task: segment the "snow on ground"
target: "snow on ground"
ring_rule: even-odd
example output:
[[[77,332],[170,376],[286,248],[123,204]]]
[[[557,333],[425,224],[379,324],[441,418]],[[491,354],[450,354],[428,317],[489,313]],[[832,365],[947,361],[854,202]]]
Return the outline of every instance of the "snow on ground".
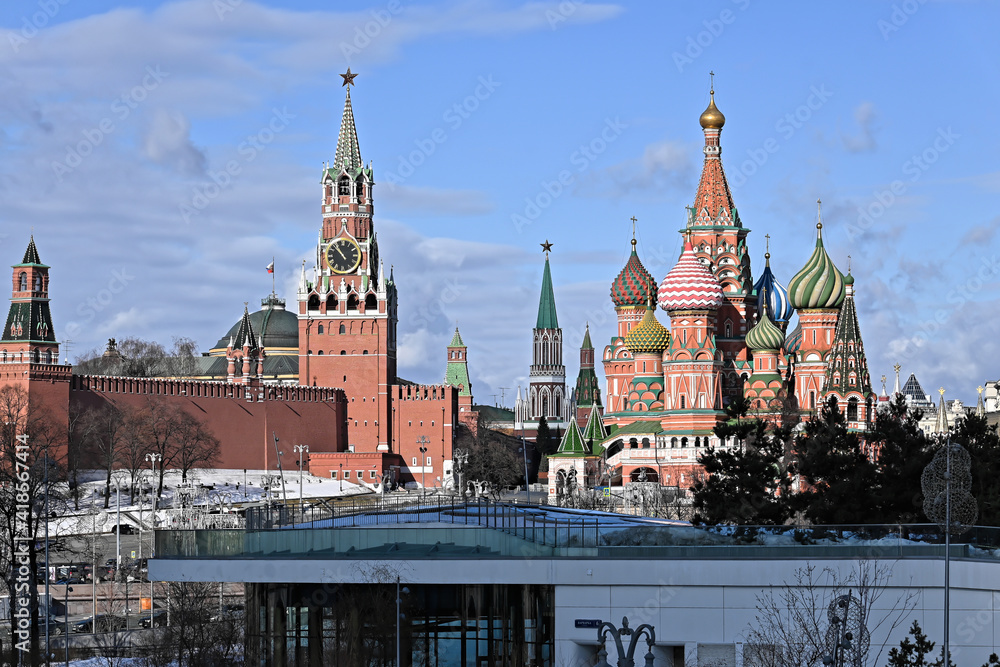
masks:
[[[284,491],[276,470],[196,469],[187,474],[187,487],[182,486],[182,476],[180,470],[166,470],[163,493],[157,503],[157,520],[163,522],[172,509],[181,507],[181,496],[189,493],[193,506],[214,506],[226,509],[245,504],[261,502],[270,495],[279,500],[284,496],[290,501],[299,499],[299,471],[284,471]],[[104,493],[107,474],[101,471],[84,471],[79,476],[79,510],[75,510],[71,499],[52,502],[50,510],[55,516],[49,525],[50,535],[85,534],[93,532],[108,532],[118,523],[119,497],[112,482],[108,507],[104,509]],[[346,497],[372,494],[379,489],[375,486],[325,478],[302,472],[302,499]],[[113,476],[121,485],[120,508],[122,524],[135,525],[141,519],[146,526],[152,508],[150,498],[133,504],[128,493],[129,477],[126,471],[116,471]],[[151,471],[145,470],[141,477],[145,487],[155,489],[157,481]],[[278,480],[269,491],[265,486],[270,480]]]

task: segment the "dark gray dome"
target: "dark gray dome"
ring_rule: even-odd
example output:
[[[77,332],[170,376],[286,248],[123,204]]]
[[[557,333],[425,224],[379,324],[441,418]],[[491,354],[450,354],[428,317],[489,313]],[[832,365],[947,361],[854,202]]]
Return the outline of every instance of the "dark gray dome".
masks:
[[[257,336],[260,343],[266,350],[277,348],[298,348],[298,317],[293,313],[285,310],[285,301],[273,294],[262,300],[262,309],[254,312],[249,315],[252,327]],[[230,339],[237,335],[242,319],[241,317],[217,343],[213,349],[224,349],[228,346]]]

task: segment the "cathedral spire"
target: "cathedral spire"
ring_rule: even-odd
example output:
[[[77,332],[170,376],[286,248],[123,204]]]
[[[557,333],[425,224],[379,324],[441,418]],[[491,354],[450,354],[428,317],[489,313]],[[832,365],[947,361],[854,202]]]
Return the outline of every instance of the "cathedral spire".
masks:
[[[978,394],[978,398],[976,410],[975,414],[980,417],[985,416],[986,412],[983,397],[984,386],[978,386],[977,389]]]
[[[945,390],[943,387],[938,390],[940,395],[939,403],[935,426],[935,434],[946,435],[949,431],[949,420],[948,420],[946,404],[944,398]]]
[[[357,74],[351,74],[349,67],[347,73],[339,75],[345,79],[343,85],[347,86],[347,90],[335,157],[333,165],[333,169],[338,172],[342,169],[349,171],[360,169],[363,165],[361,159],[350,94],[350,87]]]

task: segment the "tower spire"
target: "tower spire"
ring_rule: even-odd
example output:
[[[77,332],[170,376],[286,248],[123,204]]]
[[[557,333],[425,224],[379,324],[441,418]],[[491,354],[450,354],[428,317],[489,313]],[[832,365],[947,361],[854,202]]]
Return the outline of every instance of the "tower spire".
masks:
[[[339,75],[344,79],[343,86],[347,87],[344,108],[333,167],[338,172],[342,169],[349,171],[356,169],[360,169],[363,165],[361,158],[350,95],[350,88],[357,74],[352,74],[349,67],[347,73]]]
[[[546,256],[545,260],[536,327],[538,329],[555,329],[559,328],[551,276],[549,260],[548,256],[551,249],[552,244],[546,241],[542,246]]]

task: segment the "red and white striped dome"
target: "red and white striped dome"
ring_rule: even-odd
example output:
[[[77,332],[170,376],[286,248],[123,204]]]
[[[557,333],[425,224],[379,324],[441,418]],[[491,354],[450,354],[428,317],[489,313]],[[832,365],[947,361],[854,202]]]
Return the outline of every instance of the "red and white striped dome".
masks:
[[[717,310],[724,302],[722,287],[711,271],[698,260],[690,240],[686,240],[683,252],[677,263],[670,271],[659,286],[658,301],[661,308],[666,311],[685,310]]]

